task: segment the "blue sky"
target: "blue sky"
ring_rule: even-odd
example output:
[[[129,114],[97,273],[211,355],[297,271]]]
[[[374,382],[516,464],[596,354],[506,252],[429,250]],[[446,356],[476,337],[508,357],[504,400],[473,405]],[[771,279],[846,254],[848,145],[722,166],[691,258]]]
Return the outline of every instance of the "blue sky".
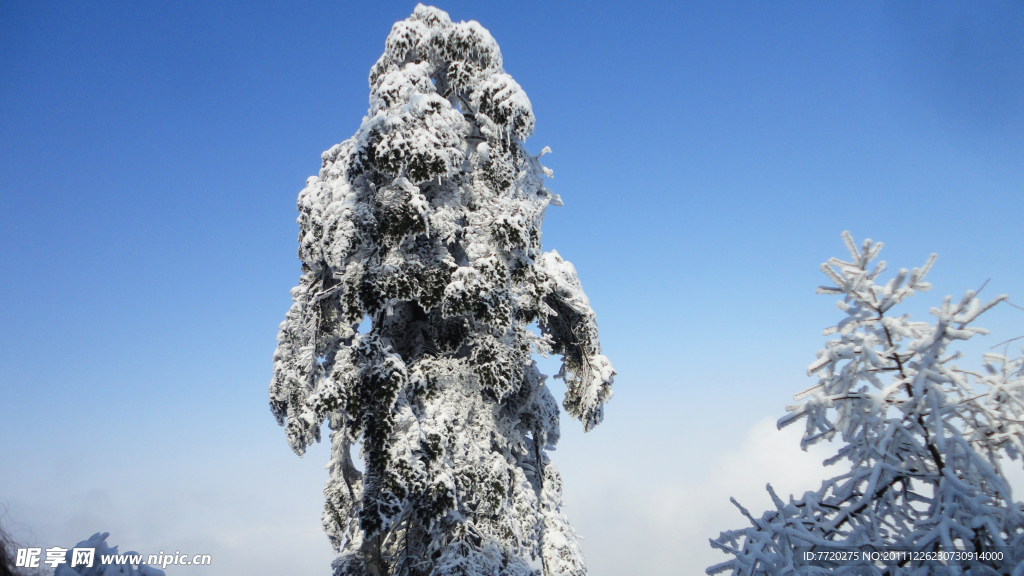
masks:
[[[804,371],[822,345],[821,330],[839,318],[831,298],[815,295],[821,261],[843,254],[840,232],[882,240],[890,266],[917,266],[936,251],[935,289],[907,309],[921,315],[943,295],[981,286],[1024,303],[1024,236],[1024,4],[1013,2],[808,2],[622,3],[449,2],[441,5],[456,20],[477,20],[497,38],[508,70],[529,94],[538,121],[529,149],[553,148],[545,160],[566,206],[549,210],[543,242],[574,263],[597,312],[606,354],[620,372],[605,424],[585,437],[570,420],[555,458],[566,479],[566,497],[593,575],[698,573],[724,556],[707,548],[706,539],[744,522],[727,501],[734,494],[757,510],[766,481],[804,490],[823,479],[819,454],[800,454],[795,436],[768,426],[809,382]],[[291,454],[265,403],[275,338],[298,273],[294,199],[326,148],[353,135],[367,107],[367,76],[393,23],[411,14],[413,2],[14,2],[0,4],[0,384],[0,496],[5,520],[22,541],[67,546],[102,530],[124,549],[212,553],[217,568],[168,569],[168,574],[328,573],[330,550],[319,526],[325,447],[300,459]],[[1000,306],[980,323],[995,332],[971,352],[1024,333],[1024,312]]]

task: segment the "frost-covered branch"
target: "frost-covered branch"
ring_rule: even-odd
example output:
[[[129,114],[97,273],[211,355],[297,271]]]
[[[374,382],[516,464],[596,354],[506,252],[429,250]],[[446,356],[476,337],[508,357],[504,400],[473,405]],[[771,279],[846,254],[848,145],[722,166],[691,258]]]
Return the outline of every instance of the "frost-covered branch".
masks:
[[[952,364],[961,355],[951,352],[952,345],[988,331],[971,324],[983,313],[1007,298],[1003,295],[983,303],[972,290],[957,301],[947,296],[939,307],[932,308],[933,323],[913,321],[907,315],[893,316],[890,311],[909,297],[932,287],[924,279],[936,259],[933,254],[921,268],[902,269],[884,284],[878,277],[887,268],[884,261],[871,267],[883,245],[867,240],[858,248],[848,233],[843,235],[851,260],[830,259],[821,268],[833,284],[818,288],[819,293],[843,296],[836,305],[846,315],[823,335],[834,336],[807,370],[819,382],[796,396],[799,403],[787,407],[788,415],[779,420],[779,428],[804,420],[803,447],[838,437],[843,445],[825,465],[848,461],[851,471],[823,482],[821,488],[785,504],[772,492],[777,509],[755,519],[744,510],[752,527],[723,533],[712,545],[736,557],[708,569],[708,573],[759,574],[919,574],[918,564],[883,567],[823,567],[798,562],[793,550],[800,545],[822,550],[860,546],[980,551],[1009,547],[1024,561],[1024,512],[999,469],[1002,455],[1016,460],[1024,446],[1024,382],[1019,371],[1023,356],[1013,360],[994,354],[985,355],[985,374],[970,373]],[[1015,566],[993,561],[972,568],[971,574],[1009,574]],[[928,574],[960,574],[960,566],[925,568]]]

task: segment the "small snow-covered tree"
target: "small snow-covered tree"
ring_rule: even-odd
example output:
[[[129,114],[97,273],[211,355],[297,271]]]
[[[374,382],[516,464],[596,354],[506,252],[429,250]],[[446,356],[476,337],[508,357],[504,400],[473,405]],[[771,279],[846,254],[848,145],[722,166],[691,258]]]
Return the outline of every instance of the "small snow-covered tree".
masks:
[[[878,281],[886,262],[870,267],[883,245],[866,239],[859,250],[848,232],[843,235],[852,260],[830,259],[821,268],[835,285],[819,288],[819,293],[844,296],[837,304],[846,316],[823,334],[834,335],[807,370],[819,379],[817,385],[797,395],[798,404],[787,407],[789,414],[778,421],[780,428],[806,419],[802,447],[839,436],[844,444],[826,465],[848,460],[850,471],[823,482],[821,488],[785,503],[767,486],[775,507],[757,519],[733,500],[752,526],[722,533],[711,545],[735,557],[706,570],[709,575],[728,571],[735,575],[884,574],[894,575],[947,574],[1019,574],[1024,572],[1024,505],[1015,501],[1000,467],[1002,454],[1014,460],[1024,453],[1024,376],[1021,371],[1023,356],[1011,361],[999,354],[985,354],[983,373],[963,370],[953,363],[961,356],[949,349],[956,343],[987,331],[971,325],[978,316],[1007,297],[1001,296],[983,304],[970,290],[958,302],[946,297],[941,306],[933,309],[934,323],[912,321],[908,315],[894,316],[891,310],[911,295],[931,288],[924,279],[934,260],[934,254],[921,269],[901,270],[885,284]],[[1003,560],[941,566],[910,562],[899,565],[803,565],[794,550],[798,547],[813,547],[820,552],[842,548],[991,551],[1006,548],[1021,564],[1015,569],[1008,553]]]
[[[109,533],[95,533],[87,540],[80,542],[70,549],[66,549],[63,563],[57,565],[52,576],[165,576],[164,570],[144,563],[142,557],[137,552],[131,551],[122,553],[118,552],[118,546],[110,546],[107,540]],[[73,556],[75,549],[93,549],[92,565],[77,563]],[[124,563],[107,563],[103,560],[112,556],[128,560]],[[76,565],[72,566],[73,561]]]
[[[559,440],[559,408],[530,354],[561,354],[565,410],[588,430],[601,422],[615,372],[600,349],[595,315],[571,265],[554,252],[541,252],[541,225],[546,206],[561,203],[542,183],[551,173],[523,146],[535,123],[528,96],[504,70],[498,44],[476,21],[453,23],[445,12],[419,4],[410,18],[395,24],[370,75],[370,108],[355,136],[325,152],[319,176],[310,177],[298,198],[302,275],[278,338],[270,396],[271,409],[298,455],[319,438],[322,423],[329,424],[332,454],[323,523],[338,554],[335,575],[523,575],[536,573],[529,563],[539,558],[545,575],[583,575],[585,569],[575,533],[563,515],[560,476],[546,454]],[[350,448],[360,444],[365,470],[355,467]]]

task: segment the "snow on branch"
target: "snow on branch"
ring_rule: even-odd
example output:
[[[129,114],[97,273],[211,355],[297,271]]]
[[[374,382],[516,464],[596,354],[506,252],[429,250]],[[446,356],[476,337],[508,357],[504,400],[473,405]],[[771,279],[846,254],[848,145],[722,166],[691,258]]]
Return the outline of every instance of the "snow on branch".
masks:
[[[800,393],[777,424],[781,428],[804,420],[803,447],[838,438],[842,447],[825,465],[848,461],[851,471],[822,482],[821,488],[785,503],[768,487],[777,508],[756,518],[740,507],[752,526],[722,533],[711,545],[734,557],[707,570],[709,574],[761,575],[776,574],[961,574],[959,566],[922,568],[913,562],[902,566],[825,567],[799,562],[796,547],[830,550],[849,547],[984,551],[1008,546],[1024,562],[1024,507],[1015,501],[1001,469],[1002,455],[1016,461],[1024,448],[1024,378],[1020,372],[1024,356],[1011,360],[997,354],[985,355],[984,372],[969,372],[954,364],[960,355],[951,349],[957,343],[988,332],[971,324],[1007,296],[981,301],[972,290],[958,300],[948,297],[931,311],[933,322],[912,321],[907,315],[891,316],[891,310],[914,294],[932,288],[925,278],[936,258],[932,254],[921,268],[900,269],[889,281],[880,280],[886,262],[873,264],[883,245],[866,239],[858,248],[848,232],[842,235],[851,260],[832,258],[821,269],[833,284],[819,288],[818,293],[843,296],[837,304],[844,316],[823,334],[832,337],[807,369],[818,384]],[[1014,566],[992,560],[972,569],[971,574],[1009,574]]]

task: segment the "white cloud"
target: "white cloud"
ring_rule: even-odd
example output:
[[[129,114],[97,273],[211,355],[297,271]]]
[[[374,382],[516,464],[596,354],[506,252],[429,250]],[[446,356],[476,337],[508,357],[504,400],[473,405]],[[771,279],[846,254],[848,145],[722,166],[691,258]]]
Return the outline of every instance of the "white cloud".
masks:
[[[631,472],[617,472],[602,463],[584,471],[573,471],[574,482],[567,488],[570,518],[584,537],[583,546],[591,576],[702,574],[707,567],[729,559],[727,555],[710,547],[708,540],[724,530],[747,527],[748,522],[729,500],[732,496],[756,517],[774,506],[764,486],[769,483],[783,500],[820,487],[822,481],[849,470],[844,462],[825,468],[821,463],[839,448],[838,442],[817,444],[804,453],[798,446],[803,429],[799,423],[779,432],[772,417],[757,422],[735,449],[704,456],[691,444],[681,443],[671,448],[636,443],[645,453],[633,455],[635,460],[652,462],[648,471],[642,466]],[[1024,468],[1020,461],[1003,463],[1017,500],[1024,496]]]
[[[69,493],[22,485],[7,502],[7,515],[3,520],[17,542],[22,545],[70,547],[97,532],[110,532],[109,543],[118,546],[121,552],[134,551],[145,555],[161,553],[210,554],[213,562],[208,566],[168,566],[168,576],[244,576],[267,574],[329,574],[333,554],[319,521],[323,504],[322,487],[327,475],[322,466],[327,459],[326,446],[318,445],[302,460],[280,450],[270,450],[263,459],[197,457],[198,466],[176,461],[163,467],[124,467],[112,482],[108,480],[102,490],[90,486],[93,482],[76,478],[67,482],[78,487]]]
[[[820,465],[839,446],[825,443],[805,452],[799,450],[800,425],[777,431],[774,417],[757,421],[731,450],[719,448],[727,441],[720,433],[728,423],[692,422],[674,436],[656,426],[681,426],[677,422],[647,426],[643,420],[626,417],[620,427],[584,436],[573,423],[565,423],[566,437],[553,457],[563,466],[568,515],[581,534],[591,576],[702,574],[705,568],[729,558],[707,544],[723,530],[744,527],[748,522],[728,500],[733,496],[756,516],[772,506],[764,485],[769,482],[783,499],[820,487],[821,480],[841,473],[843,468]],[[213,567],[168,567],[169,576],[242,576],[285,573],[329,574],[333,555],[319,522],[327,447],[318,444],[303,460],[281,450],[268,450],[267,458],[223,460],[205,467],[201,478],[194,469],[169,466],[161,472],[123,470],[119,482],[97,489],[82,481],[80,490],[58,494],[46,486],[34,491],[23,485],[9,501],[5,522],[22,544],[71,546],[98,531],[110,531],[110,543],[145,554],[161,551],[212,554]],[[1024,472],[1019,461],[1005,464],[1018,499],[1024,494]]]
[[[806,453],[799,449],[800,427],[794,426],[779,432],[773,418],[765,418],[751,428],[742,444],[735,449],[703,458],[692,458],[687,445],[681,443],[676,450],[668,452],[670,458],[690,463],[690,469],[667,475],[621,474],[592,475],[579,494],[569,494],[571,518],[585,536],[584,547],[591,576],[629,575],[700,574],[708,566],[728,559],[723,553],[709,548],[708,539],[723,530],[745,526],[747,521],[729,501],[732,496],[757,516],[772,505],[764,486],[769,482],[782,498],[820,487],[822,479],[842,472],[836,467],[824,468],[820,463],[834,452],[835,445],[815,446]],[[651,446],[651,459],[663,458],[664,447]]]

